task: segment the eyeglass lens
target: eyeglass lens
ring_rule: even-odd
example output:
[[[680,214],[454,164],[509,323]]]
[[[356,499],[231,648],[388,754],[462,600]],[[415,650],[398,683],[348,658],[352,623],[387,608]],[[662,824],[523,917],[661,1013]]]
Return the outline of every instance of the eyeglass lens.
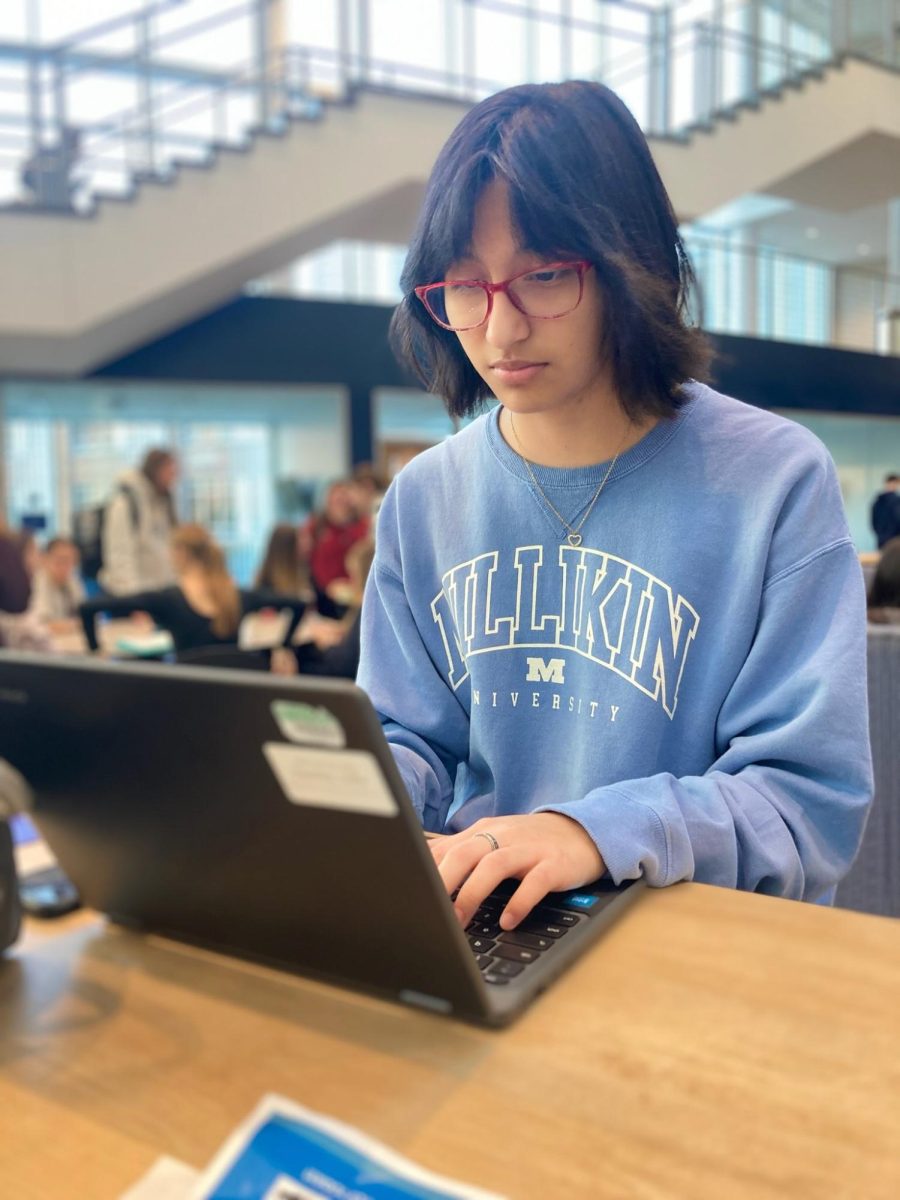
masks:
[[[509,285],[508,292],[515,305],[528,316],[547,319],[564,315],[576,307],[580,297],[580,276],[577,267],[563,267],[550,270],[539,270],[520,277]],[[481,324],[487,316],[489,300],[488,291],[479,284],[451,283],[428,290],[426,296],[430,310],[439,321],[457,330]]]

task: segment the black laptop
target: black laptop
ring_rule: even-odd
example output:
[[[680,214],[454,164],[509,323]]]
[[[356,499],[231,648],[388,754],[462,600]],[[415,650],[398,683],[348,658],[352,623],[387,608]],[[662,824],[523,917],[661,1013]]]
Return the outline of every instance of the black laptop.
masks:
[[[290,679],[233,670],[43,657],[0,652],[0,753],[22,772],[34,791],[34,820],[86,903],[118,922],[275,965],[431,1010],[494,1025],[507,1023],[592,943],[638,891],[640,884],[616,888],[608,881],[546,898],[519,929],[504,934],[497,924],[504,888],[482,906],[468,930],[460,928],[368,697],[351,683],[304,677]]]

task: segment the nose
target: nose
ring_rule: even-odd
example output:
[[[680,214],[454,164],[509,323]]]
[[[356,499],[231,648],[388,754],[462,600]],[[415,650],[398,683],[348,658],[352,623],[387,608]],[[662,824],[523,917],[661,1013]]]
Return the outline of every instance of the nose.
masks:
[[[527,338],[530,332],[530,323],[528,317],[515,307],[505,292],[494,293],[492,310],[485,328],[485,337],[487,342],[499,351],[503,352]]]

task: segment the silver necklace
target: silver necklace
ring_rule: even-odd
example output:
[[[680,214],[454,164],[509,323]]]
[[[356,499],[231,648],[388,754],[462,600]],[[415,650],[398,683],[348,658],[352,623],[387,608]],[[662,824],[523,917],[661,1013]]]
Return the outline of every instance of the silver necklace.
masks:
[[[520,440],[515,429],[512,412],[508,410],[509,414],[510,428],[517,444],[519,456],[524,464],[534,486],[545,504],[563,525],[566,539],[569,545],[575,548],[581,545],[583,540],[580,532],[588,518],[607,482],[621,453],[624,438],[602,479],[587,508],[577,526],[572,526],[551,502],[539,484],[529,460],[524,454]]]

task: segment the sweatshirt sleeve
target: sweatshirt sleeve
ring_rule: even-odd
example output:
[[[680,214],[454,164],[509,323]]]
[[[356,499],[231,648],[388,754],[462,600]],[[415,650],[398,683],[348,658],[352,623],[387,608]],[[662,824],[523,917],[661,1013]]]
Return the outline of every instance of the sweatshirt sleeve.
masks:
[[[651,885],[662,886],[685,879],[800,899],[817,899],[846,873],[858,848],[872,791],[867,708],[865,595],[854,547],[843,538],[772,576],[764,591],[760,617],[752,647],[719,712],[716,727],[717,758],[703,775],[677,778],[667,772],[601,787],[570,803],[544,807],[576,819],[593,838],[615,882],[643,875]]]
[[[434,663],[410,607],[406,591],[398,569],[391,561],[397,554],[393,524],[396,520],[395,488],[388,492],[379,514],[376,557],[366,587],[361,626],[361,654],[357,683],[367,692],[379,716],[405,786],[426,830],[441,831],[452,800],[457,767],[468,756],[469,726],[466,711]]]

